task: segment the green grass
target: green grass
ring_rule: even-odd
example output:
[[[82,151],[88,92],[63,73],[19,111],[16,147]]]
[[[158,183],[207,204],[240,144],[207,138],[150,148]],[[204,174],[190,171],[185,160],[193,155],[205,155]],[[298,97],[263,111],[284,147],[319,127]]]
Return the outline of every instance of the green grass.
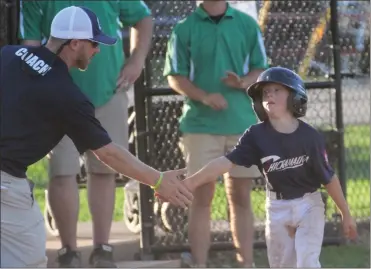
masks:
[[[370,125],[363,125],[361,126],[348,126],[345,130],[344,139],[346,162],[346,177],[348,181],[356,180],[365,178],[370,179]]]
[[[370,214],[370,134],[370,126],[347,126],[345,133],[345,140],[347,172],[347,198],[351,209],[354,215],[359,218],[367,218]],[[48,162],[45,157],[44,159],[33,165],[28,169],[28,176],[35,181],[37,187],[35,191],[36,198],[43,210],[45,202],[44,190],[47,185],[48,177],[47,168]],[[216,220],[221,219],[226,219],[227,215],[227,204],[226,197],[223,185],[218,184],[215,197],[213,201],[213,207],[212,218]],[[264,219],[264,210],[265,196],[263,191],[257,191],[252,193],[252,202],[256,219]],[[90,215],[87,200],[86,189],[80,190],[80,210],[79,221],[90,221]],[[114,220],[118,221],[123,219],[123,210],[124,192],[123,188],[117,188],[116,193],[116,202]],[[329,218],[335,212],[335,207],[332,201],[330,201],[327,213]]]
[[[360,244],[354,244],[335,246],[323,246],[320,257],[321,268],[370,268],[370,248],[369,244],[362,243]],[[218,252],[220,251],[212,253],[209,267],[221,268],[226,267],[230,268],[238,266],[235,260],[234,252]],[[254,258],[255,264],[257,268],[269,268],[266,249],[254,249]]]
[[[81,189],[80,192],[80,202],[79,221],[82,222],[87,222],[91,220],[91,216],[89,210],[87,197],[87,193],[86,189]],[[114,216],[114,221],[119,221],[123,220],[123,208],[124,196],[124,192],[123,188],[117,188],[116,191],[115,207]],[[35,198],[38,202],[41,210],[44,210],[45,206],[45,193],[44,189],[38,188],[36,189],[35,190]]]
[[[327,246],[323,247],[321,253],[320,257],[320,261],[322,268],[370,268],[370,249],[369,245],[363,244],[357,245],[351,244],[353,245]],[[269,268],[267,257],[267,253],[265,249],[260,250],[255,250],[254,256],[255,258],[256,267],[265,268]],[[225,263],[224,259],[222,263]]]

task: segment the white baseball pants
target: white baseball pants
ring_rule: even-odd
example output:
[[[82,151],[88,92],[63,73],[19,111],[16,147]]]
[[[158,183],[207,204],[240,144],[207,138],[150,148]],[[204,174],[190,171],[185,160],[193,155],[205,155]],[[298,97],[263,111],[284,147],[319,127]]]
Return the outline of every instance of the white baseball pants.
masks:
[[[323,239],[325,222],[324,205],[320,192],[316,192],[306,194],[301,198],[290,200],[277,200],[267,196],[266,205],[266,228],[265,232],[269,264],[271,268],[321,268],[319,258],[321,251]]]

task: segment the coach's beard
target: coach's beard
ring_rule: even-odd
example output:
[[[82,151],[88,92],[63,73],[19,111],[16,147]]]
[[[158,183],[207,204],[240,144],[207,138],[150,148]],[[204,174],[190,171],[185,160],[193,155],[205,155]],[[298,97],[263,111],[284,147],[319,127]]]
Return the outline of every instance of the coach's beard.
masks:
[[[85,71],[89,68],[88,67],[90,60],[85,60],[82,58],[78,59],[77,60],[77,66],[80,72],[81,71]]]
[[[79,71],[82,71],[83,72],[87,70],[88,68],[88,64],[86,64],[83,68],[82,66],[80,67],[81,66],[78,67]]]

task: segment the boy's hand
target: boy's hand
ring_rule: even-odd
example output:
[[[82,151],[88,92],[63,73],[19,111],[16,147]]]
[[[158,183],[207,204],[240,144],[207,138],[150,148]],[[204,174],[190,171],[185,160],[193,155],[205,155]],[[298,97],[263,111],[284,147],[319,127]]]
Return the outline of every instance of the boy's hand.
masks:
[[[185,174],[186,169],[179,169],[181,170],[167,171],[163,173],[163,180],[162,182],[156,191],[157,197],[161,197],[162,200],[167,201],[176,206],[181,206],[179,207],[187,208],[191,204],[193,197],[192,193],[188,190],[184,183],[181,180],[181,175]]]
[[[357,231],[357,227],[356,223],[352,217],[351,216],[347,216],[343,217],[343,229],[345,237],[351,240],[355,240],[358,236]]]
[[[183,184],[190,193],[193,193],[196,187],[193,183],[195,179],[192,178],[195,176],[192,176],[183,180],[182,181]],[[154,193],[155,197],[156,197],[162,201],[165,202],[170,202],[162,196],[157,192]]]

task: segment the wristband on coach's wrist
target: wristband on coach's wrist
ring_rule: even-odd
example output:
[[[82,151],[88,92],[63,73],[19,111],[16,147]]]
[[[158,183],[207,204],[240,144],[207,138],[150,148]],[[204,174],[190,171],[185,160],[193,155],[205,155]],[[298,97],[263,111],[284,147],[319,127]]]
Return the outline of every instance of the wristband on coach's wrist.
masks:
[[[160,175],[156,183],[152,188],[152,189],[156,191],[160,186],[162,182],[163,178],[163,172],[160,172]]]

